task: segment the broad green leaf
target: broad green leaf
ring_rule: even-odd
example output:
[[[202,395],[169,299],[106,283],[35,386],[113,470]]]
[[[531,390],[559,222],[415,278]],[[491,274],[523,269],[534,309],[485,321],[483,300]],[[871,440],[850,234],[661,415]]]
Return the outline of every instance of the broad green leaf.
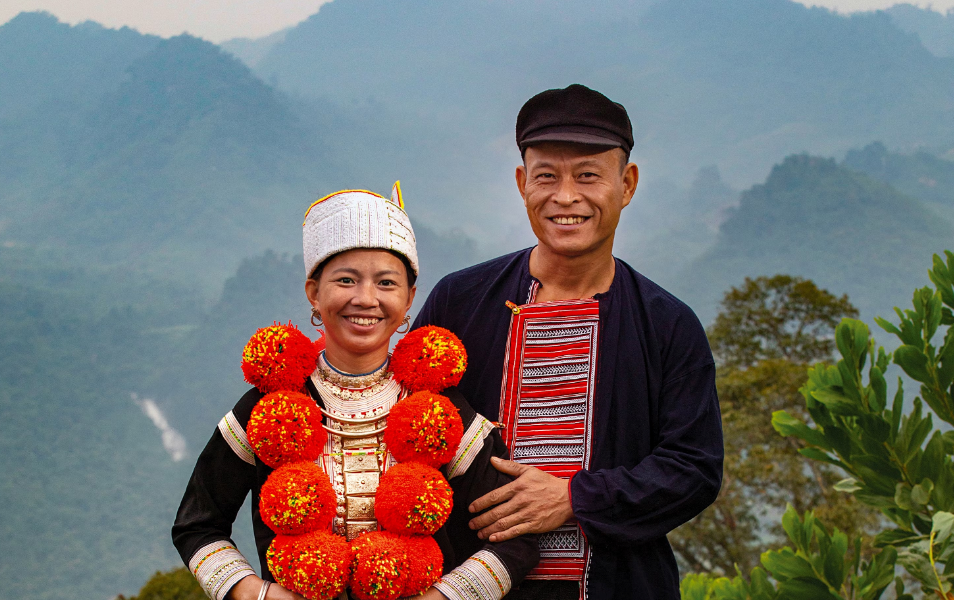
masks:
[[[799,419],[795,418],[785,411],[775,411],[772,416],[772,426],[781,436],[795,436],[803,440],[810,445],[819,447],[828,450],[832,450],[831,446],[825,438],[822,432],[809,427]]]
[[[802,577],[806,577],[811,578],[815,577],[811,564],[803,558],[795,553],[791,548],[786,547],[776,551],[774,550],[767,551],[761,555],[761,560],[762,564],[765,568],[776,580],[781,581]]]
[[[846,534],[836,530],[831,536],[831,542],[827,552],[822,552],[825,557],[824,568],[824,572],[825,578],[830,586],[836,589],[840,588],[845,578],[845,558],[847,551],[848,540]]]
[[[937,585],[934,573],[927,555],[926,543],[923,547],[909,546],[898,551],[898,562],[904,566],[908,573],[929,590],[936,589]]]
[[[897,506],[904,510],[911,511],[918,510],[919,507],[913,502],[911,495],[912,491],[910,486],[902,482],[897,483],[894,499]]]
[[[928,358],[921,350],[914,346],[910,345],[902,345],[894,352],[894,362],[902,368],[909,377],[923,383],[928,383],[930,378],[927,368]]]
[[[843,462],[835,458],[833,458],[818,448],[810,447],[798,449],[798,452],[809,459],[834,465],[846,471],[850,471],[850,467]]]
[[[869,380],[873,392],[869,398],[869,404],[871,412],[880,413],[885,409],[887,402],[887,385],[881,369],[874,365],[869,371]]]
[[[954,380],[954,329],[950,329],[946,335],[944,344],[940,350],[938,358],[939,364],[937,371],[938,384],[941,389],[948,390]]]
[[[801,577],[796,579],[790,579],[779,584],[779,598],[787,600],[841,600],[841,598],[831,592],[826,584],[816,578],[810,577]]]
[[[934,543],[940,545],[949,538],[954,527],[954,514],[949,512],[939,511],[934,514],[932,518],[932,532],[934,535]]]
[[[911,490],[911,501],[919,510],[926,506],[929,502],[933,488],[933,484],[929,479],[925,479],[922,483],[914,486]]]
[[[899,337],[901,336],[901,331],[894,325],[885,319],[881,317],[875,317],[874,320],[881,328],[887,332],[895,335]]]
[[[847,493],[852,493],[861,490],[862,488],[858,483],[856,479],[849,477],[842,480],[836,483],[833,487],[836,491]]]
[[[750,576],[750,592],[753,600],[769,600],[776,598],[777,592],[773,584],[770,582],[765,570],[760,567],[756,567],[752,569]]]
[[[831,413],[846,416],[858,416],[863,414],[858,402],[830,388],[816,390],[811,393],[812,397],[826,406]]]
[[[898,433],[903,412],[903,402],[904,398],[903,389],[903,383],[901,378],[899,376],[897,390],[893,402],[891,415],[892,429],[892,437],[896,437]]]
[[[880,532],[875,536],[874,543],[875,547],[892,546],[905,546],[924,539],[923,535],[916,534],[912,532],[899,529],[888,529]]]
[[[791,541],[797,549],[803,552],[808,553],[812,532],[810,523],[804,521],[810,521],[810,512],[806,514],[806,520],[802,520],[792,505],[788,504],[782,518],[782,525],[784,530]],[[809,525],[806,529],[805,525]]]

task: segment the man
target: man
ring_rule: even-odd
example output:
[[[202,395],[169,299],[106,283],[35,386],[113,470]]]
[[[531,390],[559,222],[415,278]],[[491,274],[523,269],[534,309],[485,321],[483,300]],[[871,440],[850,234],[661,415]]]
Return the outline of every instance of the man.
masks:
[[[449,328],[463,340],[470,362],[459,388],[479,413],[498,421],[515,462],[497,460],[496,467],[518,479],[473,502],[471,528],[495,542],[532,532],[540,534],[541,563],[509,598],[678,599],[678,571],[666,534],[713,502],[721,485],[723,447],[713,359],[701,324],[688,307],[611,254],[621,210],[631,201],[638,181],[638,167],[628,161],[633,142],[631,125],[624,107],[581,85],[541,93],[526,102],[517,119],[516,138],[525,162],[515,170],[518,185],[538,246],[448,275],[433,289],[414,326],[433,324]]]

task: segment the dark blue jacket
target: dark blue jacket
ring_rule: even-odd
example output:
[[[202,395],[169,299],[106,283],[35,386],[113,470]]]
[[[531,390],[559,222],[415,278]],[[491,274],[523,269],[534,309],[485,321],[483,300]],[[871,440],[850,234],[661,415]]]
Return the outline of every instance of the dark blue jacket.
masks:
[[[591,545],[591,560],[585,580],[586,598],[602,599],[679,600],[677,565],[665,534],[702,511],[715,500],[721,484],[723,453],[721,420],[715,384],[715,366],[703,327],[686,305],[617,258],[615,277],[608,292],[595,296],[601,304],[592,468],[574,475],[570,486],[573,511]],[[512,313],[505,303],[526,304],[533,279],[529,272],[530,248],[445,276],[432,291],[413,326],[434,325],[445,327],[460,336],[468,353],[468,368],[458,387],[476,411],[491,419],[498,419],[506,339]]]

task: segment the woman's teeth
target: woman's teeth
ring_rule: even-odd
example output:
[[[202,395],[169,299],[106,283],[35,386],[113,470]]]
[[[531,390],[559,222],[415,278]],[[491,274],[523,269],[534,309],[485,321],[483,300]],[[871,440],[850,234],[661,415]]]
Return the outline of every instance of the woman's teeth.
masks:
[[[555,217],[551,220],[558,224],[565,225],[570,225],[582,223],[585,219],[585,217]]]
[[[378,318],[374,318],[352,317],[347,317],[348,320],[353,323],[366,326],[375,324],[382,319]]]

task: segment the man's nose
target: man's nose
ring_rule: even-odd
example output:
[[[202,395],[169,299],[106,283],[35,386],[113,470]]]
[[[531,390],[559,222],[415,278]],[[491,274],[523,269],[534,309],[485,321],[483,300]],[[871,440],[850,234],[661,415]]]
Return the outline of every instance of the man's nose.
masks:
[[[566,206],[570,205],[579,200],[579,195],[575,183],[572,178],[562,178],[555,195],[555,200],[558,204]]]

